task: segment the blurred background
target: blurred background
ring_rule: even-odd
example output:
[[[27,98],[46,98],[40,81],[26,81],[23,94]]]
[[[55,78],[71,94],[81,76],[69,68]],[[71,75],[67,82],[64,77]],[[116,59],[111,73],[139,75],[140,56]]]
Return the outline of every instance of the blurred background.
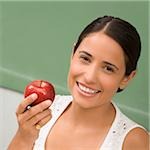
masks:
[[[0,150],[6,149],[8,144],[9,143],[17,128],[17,123],[15,115],[16,108],[23,98],[23,91],[25,86],[31,81],[37,79],[42,79],[47,80],[54,84],[57,94],[69,94],[67,87],[67,75],[69,67],[71,51],[72,51],[73,45],[76,41],[82,29],[90,22],[100,16],[109,15],[120,17],[128,21],[136,27],[141,36],[142,44],[142,52],[138,67],[137,75],[127,89],[119,94],[117,94],[114,100],[125,114],[135,121],[142,125],[147,129],[150,130],[149,121],[150,114],[148,110],[149,106],[148,75],[148,26],[148,13],[149,1],[67,1],[21,1],[0,1],[0,107],[1,111],[0,116]]]

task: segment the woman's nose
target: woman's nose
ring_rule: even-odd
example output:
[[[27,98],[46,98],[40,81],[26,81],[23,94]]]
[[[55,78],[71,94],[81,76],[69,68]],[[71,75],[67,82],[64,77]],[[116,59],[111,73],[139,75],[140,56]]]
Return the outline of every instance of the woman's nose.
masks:
[[[96,67],[93,66],[93,67],[88,68],[86,71],[85,75],[85,79],[86,83],[92,84],[97,82],[97,78],[98,74]]]

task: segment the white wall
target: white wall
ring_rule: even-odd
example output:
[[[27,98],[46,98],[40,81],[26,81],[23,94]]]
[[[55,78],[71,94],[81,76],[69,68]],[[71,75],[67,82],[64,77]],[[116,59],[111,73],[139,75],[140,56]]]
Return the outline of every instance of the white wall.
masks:
[[[15,115],[16,109],[18,105],[21,101],[23,99],[23,95],[20,93],[6,89],[2,88],[0,88],[0,111],[1,109],[0,116],[0,150],[4,150],[8,148],[7,147],[12,138],[13,134],[14,135],[18,125],[17,124],[16,116]]]

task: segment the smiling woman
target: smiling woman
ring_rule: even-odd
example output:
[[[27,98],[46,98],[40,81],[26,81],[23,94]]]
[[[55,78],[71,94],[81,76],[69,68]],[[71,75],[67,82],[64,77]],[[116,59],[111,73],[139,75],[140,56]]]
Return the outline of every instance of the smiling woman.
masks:
[[[16,144],[18,149],[24,148],[27,149],[41,150],[46,149],[57,149],[66,150],[75,149],[98,150],[96,149],[105,150],[124,150],[129,149],[144,150],[148,150],[148,134],[145,128],[133,121],[123,114],[117,106],[112,100],[116,93],[122,91],[134,77],[136,73],[136,69],[141,50],[141,42],[140,37],[135,27],[128,22],[117,17],[109,16],[105,16],[97,18],[93,21],[82,31],[74,48],[71,58],[70,67],[68,75],[68,85],[71,95],[65,96],[57,95],[53,103],[43,102],[32,107],[28,110],[25,108],[38,98],[36,95],[30,95],[23,100],[18,107],[16,112],[18,120],[19,127],[17,132],[9,146],[9,150],[16,149]],[[36,127],[37,124],[43,127],[39,132]],[[49,105],[51,110],[49,112]]]
[[[125,87],[125,85],[128,84],[130,78],[132,78],[133,74],[130,75],[130,77],[125,76],[125,68],[126,70],[125,63],[124,54],[122,49],[118,43],[117,43],[111,38],[102,32],[98,32],[90,34],[85,38],[84,38],[80,45],[75,52],[72,59],[70,69],[71,67],[69,74],[69,86],[72,91],[77,89],[72,88],[76,81],[80,84],[80,83],[91,89],[95,89],[99,91],[101,91],[101,100],[100,98],[98,94],[99,93],[94,93],[97,95],[98,101],[102,103],[103,101],[106,102],[111,100],[113,95],[115,94],[119,87],[123,88],[123,83]],[[79,100],[78,96],[74,99]],[[94,97],[90,97],[94,100]],[[84,58],[83,60],[83,56],[84,54]],[[94,104],[93,100],[92,104]],[[121,59],[116,59],[119,58]]]

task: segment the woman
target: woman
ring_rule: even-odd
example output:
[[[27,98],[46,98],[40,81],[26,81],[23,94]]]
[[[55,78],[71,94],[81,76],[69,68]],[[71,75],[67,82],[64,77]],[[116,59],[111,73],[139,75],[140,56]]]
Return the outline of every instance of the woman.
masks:
[[[137,62],[139,58],[141,49],[141,44],[139,34],[133,26],[124,20],[110,16],[104,16],[93,21],[84,29],[80,35],[76,44],[75,44],[71,59],[70,69],[68,75],[68,86],[72,96],[61,96],[57,95],[52,105],[50,101],[48,100],[37,105],[26,111],[26,107],[32,103],[37,97],[36,93],[29,96],[19,105],[16,113],[18,119],[19,127],[17,132],[9,146],[9,150],[25,149],[28,150],[32,149],[47,150],[106,150],[148,150],[148,135],[145,129],[125,116],[112,101],[113,96],[118,92],[122,91],[128,84],[131,79],[135,76],[136,72]]]

